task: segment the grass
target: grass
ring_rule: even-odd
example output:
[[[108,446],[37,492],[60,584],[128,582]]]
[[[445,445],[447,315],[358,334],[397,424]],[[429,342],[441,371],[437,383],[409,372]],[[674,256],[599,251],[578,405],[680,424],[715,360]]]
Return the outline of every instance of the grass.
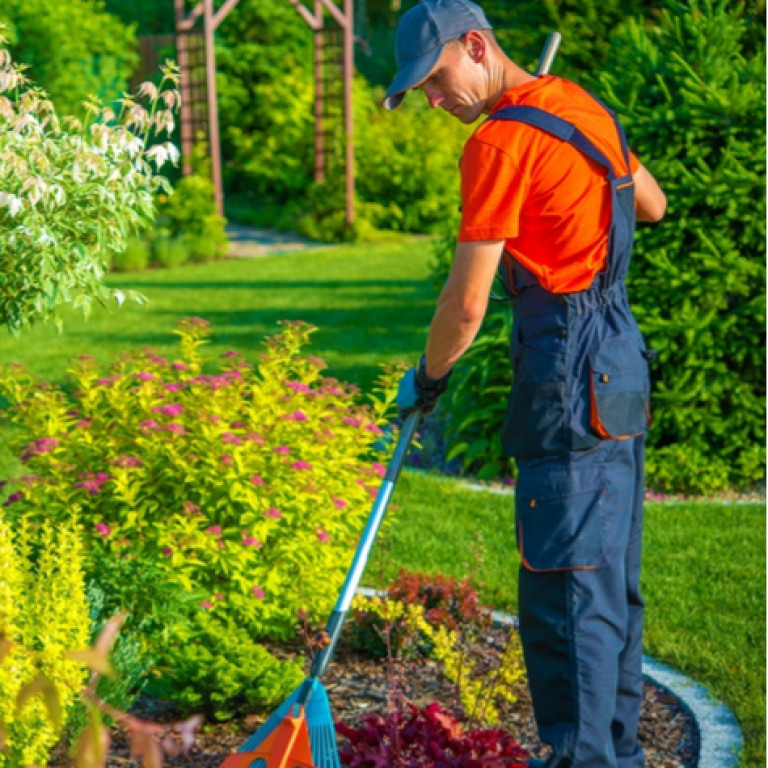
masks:
[[[113,286],[138,289],[150,299],[147,306],[130,305],[114,312],[97,311],[89,321],[67,312],[62,336],[50,327],[36,327],[19,337],[0,338],[0,362],[20,361],[49,381],[63,381],[68,359],[86,352],[106,363],[122,351],[148,345],[171,357],[176,349],[175,324],[184,317],[198,315],[212,321],[211,356],[233,348],[254,360],[263,338],[275,331],[278,320],[302,319],[318,326],[310,352],[326,359],[330,374],[370,389],[384,361],[415,360],[423,348],[436,294],[429,277],[429,247],[422,239],[394,243],[333,248],[269,258],[235,261],[110,277]],[[648,603],[646,651],[694,678],[732,708],[741,722],[746,742],[743,765],[749,768],[765,765],[765,539],[764,508],[758,504],[647,504],[644,588]],[[472,491],[455,482],[410,472],[403,474],[395,495],[391,531],[377,545],[366,579],[373,584],[400,568],[463,575],[475,568],[476,532],[481,531],[484,551],[480,574],[483,598],[500,609],[515,612],[517,561],[509,496]],[[17,464],[0,439],[0,478],[14,474]]]

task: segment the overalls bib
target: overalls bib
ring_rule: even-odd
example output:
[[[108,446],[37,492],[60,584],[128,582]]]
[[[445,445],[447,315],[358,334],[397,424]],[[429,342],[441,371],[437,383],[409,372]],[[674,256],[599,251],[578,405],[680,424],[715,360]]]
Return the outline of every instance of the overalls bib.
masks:
[[[502,435],[504,451],[517,460],[516,531],[521,560],[519,587],[520,628],[534,708],[541,739],[554,747],[549,766],[560,768],[641,768],[645,762],[636,738],[642,691],[642,603],[639,588],[643,487],[643,442],[649,419],[649,380],[646,348],[628,304],[625,281],[630,261],[635,223],[632,175],[618,177],[605,155],[574,125],[537,107],[511,106],[492,114],[489,119],[515,120],[541,129],[570,144],[605,169],[605,179],[611,190],[611,222],[605,268],[586,291],[555,295],[541,287],[537,278],[505,252],[503,279],[510,291],[514,317],[510,350],[514,379]],[[622,129],[614,119],[625,163],[629,169],[628,151]]]

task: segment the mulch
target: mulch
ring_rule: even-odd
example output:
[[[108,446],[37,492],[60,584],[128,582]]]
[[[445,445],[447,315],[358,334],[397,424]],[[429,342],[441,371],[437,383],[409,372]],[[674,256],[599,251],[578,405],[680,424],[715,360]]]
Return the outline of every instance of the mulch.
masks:
[[[386,714],[391,697],[393,682],[385,661],[361,653],[340,644],[323,680],[335,721],[356,725],[364,714],[371,712]],[[697,726],[675,695],[646,681],[640,726],[640,742],[645,751],[647,768],[696,768],[699,756]],[[167,760],[166,765],[175,768],[217,768],[228,754],[237,750],[265,719],[254,715],[221,724],[204,726],[189,754]],[[444,678],[437,663],[428,659],[417,662],[409,662],[394,684],[398,692],[417,707],[438,701],[445,709],[455,711],[456,692],[452,683]],[[546,757],[546,748],[538,741],[528,692],[524,682],[516,692],[517,702],[500,710],[501,721],[493,727],[501,727],[511,733],[532,756]],[[139,761],[130,758],[128,743],[121,734],[115,733],[110,751],[107,768],[122,768],[139,765]],[[158,721],[171,719],[175,714],[159,702],[139,700],[136,714]],[[504,646],[504,630],[491,630],[479,652],[493,656]]]

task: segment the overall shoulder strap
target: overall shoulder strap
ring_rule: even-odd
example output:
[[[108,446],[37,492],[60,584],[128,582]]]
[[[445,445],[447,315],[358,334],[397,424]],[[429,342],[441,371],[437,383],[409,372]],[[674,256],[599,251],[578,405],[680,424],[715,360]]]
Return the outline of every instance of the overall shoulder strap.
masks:
[[[517,121],[533,126],[569,143],[588,157],[606,169],[606,178],[610,180],[617,178],[612,164],[606,157],[583,132],[572,123],[540,108],[526,105],[511,105],[491,114],[488,119],[497,119]],[[628,169],[629,167],[628,152],[623,132],[620,125],[608,109],[616,124],[623,153]]]

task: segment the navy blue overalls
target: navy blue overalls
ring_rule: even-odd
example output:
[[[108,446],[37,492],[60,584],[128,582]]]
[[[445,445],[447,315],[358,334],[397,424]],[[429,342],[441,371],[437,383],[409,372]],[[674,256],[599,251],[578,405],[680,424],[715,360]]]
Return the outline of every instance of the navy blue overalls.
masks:
[[[637,743],[637,726],[642,698],[642,600],[639,591],[643,489],[644,436],[649,422],[648,352],[629,308],[625,280],[631,256],[635,222],[632,175],[618,177],[605,155],[573,124],[540,109],[521,105],[502,109],[488,118],[521,121],[566,141],[602,167],[611,191],[612,214],[606,266],[587,290],[559,295],[543,289],[534,275],[505,252],[506,281],[511,289],[514,318],[510,351],[514,380],[502,436],[504,449],[517,463],[516,510],[517,539],[522,561],[519,582],[520,630],[540,740],[553,746],[548,768],[642,768],[645,758]],[[627,169],[630,161],[623,131],[613,117]]]

